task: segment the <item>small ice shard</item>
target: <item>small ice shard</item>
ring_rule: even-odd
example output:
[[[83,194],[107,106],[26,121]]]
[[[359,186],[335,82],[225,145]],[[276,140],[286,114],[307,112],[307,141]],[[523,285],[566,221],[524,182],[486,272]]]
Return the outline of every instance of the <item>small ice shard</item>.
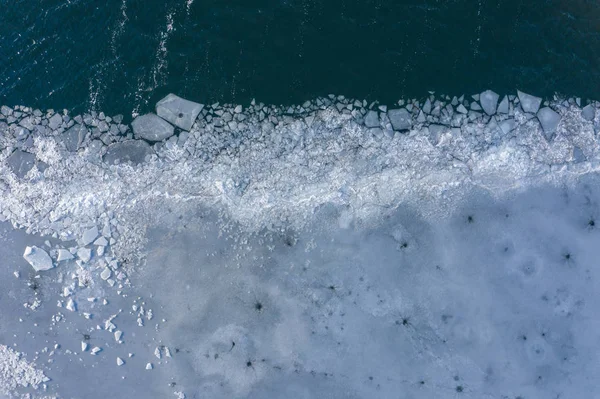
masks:
[[[165,356],[170,358],[172,357],[171,354],[170,349],[167,347],[163,348],[165,349]]]
[[[555,131],[561,119],[560,115],[549,107],[545,107],[540,109],[537,116],[544,131],[544,134],[547,139],[550,139]]]
[[[147,363],[145,367],[146,370],[152,370],[153,368],[153,367],[152,363]]]
[[[181,98],[173,94],[169,94],[156,104],[156,111],[157,115],[183,130],[189,131],[200,113],[204,107],[204,105]]]
[[[85,126],[80,124],[75,124],[63,134],[63,141],[66,147],[69,152],[76,152],[79,148],[85,138],[86,134],[87,134],[87,130]]]
[[[463,104],[460,104],[457,108],[457,112],[461,113],[462,114],[467,114],[468,112],[468,111]]]
[[[159,359],[161,359],[161,353],[159,347],[156,347],[154,353],[155,356]]]
[[[114,335],[115,341],[119,342],[121,340],[123,333],[122,331],[118,330],[114,332]]]
[[[376,111],[370,110],[365,117],[364,122],[366,127],[371,128],[377,127],[380,125],[378,113]]]
[[[491,90],[486,90],[480,94],[480,102],[483,109],[488,115],[493,115],[496,113],[496,109],[499,97],[499,95]]]
[[[582,111],[582,116],[585,120],[592,121],[594,120],[595,116],[595,109],[593,105],[591,104],[589,104],[583,108]]]
[[[153,154],[154,152],[153,148],[147,143],[141,140],[129,140],[109,145],[107,150],[102,159],[111,166],[117,162],[121,163],[130,162],[135,165],[145,162],[146,156]],[[103,234],[104,236],[104,229]]]
[[[76,311],[76,305],[72,298],[69,298],[69,299],[66,306],[67,309],[73,312]]]
[[[407,109],[403,108],[399,109],[393,109],[388,111],[388,116],[392,125],[393,129],[397,131],[405,130],[409,130],[412,126],[411,115]]]
[[[110,238],[111,236],[111,229],[109,224],[107,223],[103,226],[102,233],[103,237]]]
[[[19,150],[15,150],[6,160],[6,162],[11,171],[19,178],[24,178],[27,174],[33,167],[35,163],[35,155],[30,153]]]
[[[48,126],[51,130],[56,130],[61,125],[63,121],[61,115],[56,113],[49,119]]]
[[[108,240],[104,237],[100,237],[94,241],[94,245],[101,246],[107,246],[108,244]]]
[[[45,271],[53,268],[53,264],[51,258],[46,251],[42,249],[35,246],[27,246],[23,255],[24,259],[37,271]]]
[[[116,362],[118,366],[122,366],[125,363],[124,360],[123,360],[119,357],[117,357],[116,360]]]
[[[482,109],[482,107],[475,101],[473,101],[470,105],[470,109],[474,111],[481,111]]]
[[[422,110],[425,114],[429,114],[431,113],[432,105],[430,99],[428,98],[425,102],[423,106]]]
[[[517,91],[518,96],[521,104],[521,106],[524,112],[533,113],[533,114],[537,113],[541,104],[542,99],[529,94],[524,93],[520,91]]]
[[[84,246],[88,245],[94,241],[98,236],[99,232],[97,226],[95,226],[85,231],[82,237],[81,241]]]
[[[504,97],[499,104],[497,110],[498,113],[501,113],[508,114],[509,110],[509,101],[507,96],[505,95]]]
[[[101,351],[102,349],[98,347],[95,347],[90,351],[92,355],[95,355]]]
[[[77,252],[77,256],[85,263],[89,262],[91,258],[92,252],[92,250],[88,248],[79,248]]]
[[[71,252],[65,249],[58,249],[58,253],[57,260],[59,262],[72,259],[75,257],[71,254]]]
[[[105,267],[101,273],[100,276],[102,279],[102,280],[106,280],[110,278],[112,273],[110,269],[107,267]]]
[[[155,114],[149,113],[138,117],[133,120],[131,124],[136,137],[155,142],[164,140],[170,137],[174,134],[174,127],[166,121]]]
[[[500,128],[504,134],[508,134],[510,132],[515,128],[516,124],[515,120],[511,118],[500,122],[499,124]]]
[[[88,344],[87,343],[82,341],[81,344],[81,349],[83,352],[87,351],[88,348]]]

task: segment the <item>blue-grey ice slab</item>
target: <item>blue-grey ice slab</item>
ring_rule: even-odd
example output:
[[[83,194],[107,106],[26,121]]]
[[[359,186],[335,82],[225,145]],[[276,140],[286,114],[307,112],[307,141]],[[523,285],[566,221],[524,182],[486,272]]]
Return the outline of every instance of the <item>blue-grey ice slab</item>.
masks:
[[[590,121],[592,121],[595,117],[595,109],[593,105],[591,104],[589,104],[583,108],[582,113],[582,117],[587,120]]]
[[[517,92],[523,111],[534,114],[538,112],[540,106],[542,101],[542,99],[529,94],[524,93],[518,90]]]
[[[365,117],[365,118],[364,122],[366,127],[371,128],[372,128],[380,126],[378,113],[376,111],[370,110]]]
[[[19,150],[15,150],[7,159],[7,165],[18,178],[24,178],[27,173],[32,169],[35,163],[35,155],[30,153]]]
[[[580,147],[576,146],[573,149],[573,161],[576,162],[582,162],[586,160],[585,154],[583,152]]]
[[[181,98],[173,94],[169,94],[156,104],[156,111],[157,115],[183,130],[190,131],[197,117],[204,107],[204,105]]]
[[[63,122],[62,118],[60,114],[54,114],[49,120],[48,127],[53,130],[56,130],[62,123]]]
[[[497,111],[499,113],[509,114],[509,101],[507,96],[505,95],[498,106]]]
[[[407,109],[402,108],[400,109],[393,109],[388,111],[388,116],[392,125],[393,129],[398,131],[405,130],[409,130],[412,126],[412,120],[411,115]]]
[[[104,155],[103,159],[106,163],[110,164],[130,162],[134,164],[139,164],[144,162],[147,156],[153,154],[154,152],[151,146],[146,142],[139,140],[129,140],[120,142],[109,145],[107,151]]]
[[[76,124],[66,131],[63,136],[63,141],[68,151],[72,152],[76,152],[79,148],[85,137],[87,133],[87,129],[84,125]]]
[[[53,264],[52,260],[46,251],[42,249],[35,246],[28,247],[27,246],[23,255],[23,256],[26,261],[37,271],[44,271],[53,268]]]
[[[550,139],[555,131],[561,119],[560,115],[549,107],[545,107],[540,109],[537,115],[544,132],[544,134],[547,139]]]
[[[496,109],[499,97],[498,94],[490,90],[486,90],[480,94],[480,102],[483,109],[488,115],[492,115],[496,113]]]
[[[150,141],[161,141],[171,137],[174,133],[174,127],[166,121],[155,114],[149,113],[135,118],[131,123],[135,136]]]

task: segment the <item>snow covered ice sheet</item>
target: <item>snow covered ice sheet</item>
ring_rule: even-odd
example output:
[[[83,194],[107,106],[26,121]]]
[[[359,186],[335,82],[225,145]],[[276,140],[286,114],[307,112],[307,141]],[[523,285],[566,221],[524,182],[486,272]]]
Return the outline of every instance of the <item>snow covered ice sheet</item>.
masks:
[[[599,396],[598,376],[598,259],[600,180],[598,173],[598,103],[556,98],[543,101],[525,93],[509,96],[483,90],[480,95],[403,100],[388,107],[334,95],[286,108],[261,104],[193,106],[199,114],[190,131],[177,131],[161,118],[162,140],[152,144],[136,139],[122,119],[95,112],[79,116],[22,107],[2,107],[0,150],[0,398],[74,398],[137,397],[160,398],[542,398]],[[16,151],[28,154],[27,170],[13,167]]]

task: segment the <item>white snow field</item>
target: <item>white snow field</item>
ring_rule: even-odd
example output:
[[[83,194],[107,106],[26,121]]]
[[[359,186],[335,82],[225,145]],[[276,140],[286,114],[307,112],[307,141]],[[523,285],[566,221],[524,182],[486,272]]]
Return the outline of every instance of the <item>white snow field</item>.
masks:
[[[121,117],[95,112],[78,116],[47,110],[2,106],[0,115],[0,398],[29,398],[453,398],[515,399],[600,397],[600,317],[597,310],[600,300],[600,162],[600,103],[574,99],[542,99],[520,91],[506,96],[487,90],[470,97],[431,96],[386,106],[332,95],[292,107],[225,104],[202,105],[170,95],[157,104],[157,113],[144,115],[130,126]]]

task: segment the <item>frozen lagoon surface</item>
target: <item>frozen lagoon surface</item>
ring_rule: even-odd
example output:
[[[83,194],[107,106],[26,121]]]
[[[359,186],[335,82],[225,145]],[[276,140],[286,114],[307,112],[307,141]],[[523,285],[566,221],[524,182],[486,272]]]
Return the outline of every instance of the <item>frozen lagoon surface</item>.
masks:
[[[80,116],[16,107],[2,107],[0,123],[0,209],[1,213],[0,280],[0,395],[9,398],[103,398],[107,397],[190,398],[563,398],[600,396],[597,377],[599,371],[598,260],[600,180],[598,169],[600,115],[597,104],[556,98],[543,103],[527,96],[526,113],[516,93],[505,98],[485,92],[481,106],[480,96],[403,101],[388,107],[332,96],[293,107],[205,105],[190,131],[177,130],[165,142],[149,143],[136,139],[121,119],[94,112]],[[54,266],[37,272],[24,257],[27,246],[48,252]],[[540,105],[553,111],[551,131]]]

